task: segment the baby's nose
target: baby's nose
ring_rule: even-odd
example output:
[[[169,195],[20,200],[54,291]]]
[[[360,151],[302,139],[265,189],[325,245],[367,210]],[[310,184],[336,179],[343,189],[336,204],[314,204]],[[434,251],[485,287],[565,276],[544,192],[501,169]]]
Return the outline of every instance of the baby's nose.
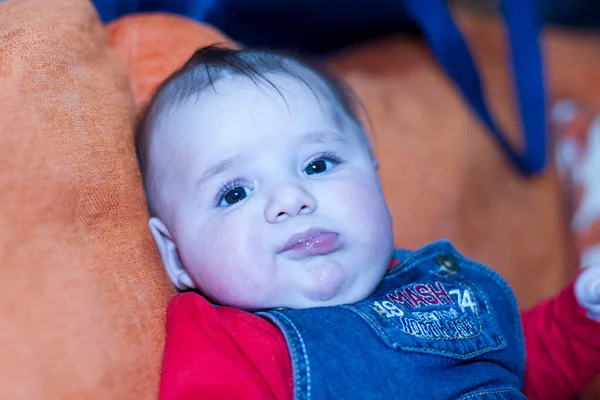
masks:
[[[271,223],[277,223],[294,216],[313,213],[317,206],[316,200],[312,194],[305,188],[300,185],[294,185],[289,184],[279,186],[273,190],[265,208],[265,219]]]

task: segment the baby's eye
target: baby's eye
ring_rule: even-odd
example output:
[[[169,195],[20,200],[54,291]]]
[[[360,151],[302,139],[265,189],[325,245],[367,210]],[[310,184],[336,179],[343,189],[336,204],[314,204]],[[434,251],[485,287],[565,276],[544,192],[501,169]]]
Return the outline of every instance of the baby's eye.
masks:
[[[231,185],[231,188],[224,186],[218,197],[218,207],[227,207],[239,202],[247,197],[251,190],[243,186],[235,186]]]
[[[341,160],[336,156],[332,154],[326,154],[315,160],[311,162],[305,167],[304,171],[307,175],[311,175],[320,174],[329,170],[341,162]]]

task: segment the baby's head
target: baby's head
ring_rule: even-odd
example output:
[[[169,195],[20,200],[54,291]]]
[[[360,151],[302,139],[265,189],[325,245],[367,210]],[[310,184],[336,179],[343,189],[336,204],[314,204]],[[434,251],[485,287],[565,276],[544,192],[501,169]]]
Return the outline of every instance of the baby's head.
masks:
[[[210,47],[198,51],[182,68],[161,85],[140,120],[136,136],[137,150],[151,213],[150,228],[170,278],[179,289],[197,289],[215,303],[253,310],[281,307],[302,308],[350,303],[363,299],[373,291],[385,273],[391,258],[393,242],[390,215],[383,196],[369,142],[356,115],[352,97],[340,84],[298,60],[275,53]]]

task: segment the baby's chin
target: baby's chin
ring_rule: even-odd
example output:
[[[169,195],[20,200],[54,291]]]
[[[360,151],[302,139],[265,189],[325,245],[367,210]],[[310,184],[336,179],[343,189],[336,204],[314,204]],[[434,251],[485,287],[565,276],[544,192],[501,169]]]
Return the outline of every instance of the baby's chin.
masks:
[[[347,273],[338,262],[324,261],[322,262],[317,262],[312,266],[308,272],[308,278],[309,284],[308,289],[305,294],[311,303],[332,303],[338,297],[343,296],[344,290],[349,284]]]
[[[216,303],[244,309],[248,311],[257,311],[281,308],[294,309],[334,306],[344,304],[351,304],[365,299],[374,291],[385,273],[385,268],[371,268],[367,270],[362,270],[350,267],[353,263],[331,257],[316,257],[300,265],[287,265],[283,268],[294,272],[283,281],[275,279],[279,284],[269,285],[273,290],[267,296],[265,292],[260,291],[263,295],[257,297],[253,296],[237,298],[233,301]],[[370,265],[376,263],[365,263]]]
[[[340,263],[333,261],[327,261],[322,260],[314,260],[307,265],[292,267],[301,269],[286,283],[281,282],[270,296],[246,296],[242,298],[233,296],[226,299],[222,298],[212,299],[217,304],[234,307],[250,311],[257,311],[281,308],[298,309],[338,305],[357,301],[361,299],[359,294],[351,292],[355,278],[348,275]]]
[[[346,269],[338,262],[331,260],[316,260],[306,272],[305,279],[302,286],[299,290],[299,298],[292,300],[294,304],[290,304],[289,308],[303,308],[333,306],[343,304],[349,304],[362,300],[372,293],[378,284],[378,280],[372,279],[375,277],[366,277]]]

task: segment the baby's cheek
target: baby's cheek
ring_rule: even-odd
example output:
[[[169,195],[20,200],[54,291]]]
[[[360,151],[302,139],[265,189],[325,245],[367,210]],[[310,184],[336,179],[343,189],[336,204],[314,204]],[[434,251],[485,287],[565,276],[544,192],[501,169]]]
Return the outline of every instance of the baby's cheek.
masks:
[[[206,226],[199,230],[194,239],[187,241],[186,249],[180,249],[180,253],[184,250],[181,256],[184,266],[196,284],[199,290],[216,301],[219,301],[221,297],[228,296],[232,289],[234,283],[231,278],[234,272],[230,265],[230,260],[227,258],[230,253],[228,242],[221,228],[217,226]]]
[[[202,251],[206,260],[210,260],[210,267],[205,265],[204,272],[206,279],[205,291],[216,300],[226,304],[248,306],[247,302],[256,302],[255,298],[265,292],[265,283],[273,279],[269,274],[271,264],[264,251],[263,235],[259,233],[256,222],[246,220],[242,215],[237,220],[232,218],[221,220],[219,224],[215,224],[203,240]]]
[[[337,197],[339,205],[346,214],[353,215],[358,219],[365,219],[366,221],[373,222],[373,217],[377,220],[387,220],[389,213],[382,193],[379,189],[379,186],[372,182],[363,180],[357,180],[355,181],[350,181],[344,184],[339,188],[339,192],[344,194]]]
[[[243,274],[238,273],[233,267],[222,259],[211,259],[208,263],[204,264],[202,269],[195,274],[194,279],[197,284],[198,290],[218,304],[227,305],[235,305],[245,298],[247,292]]]
[[[341,213],[341,217],[347,221],[348,229],[356,234],[362,245],[372,247],[373,252],[387,251],[393,241],[393,237],[391,225],[391,217],[382,193],[379,189],[379,186],[369,182],[359,181],[355,181],[344,188],[348,195],[343,197],[339,205]]]

